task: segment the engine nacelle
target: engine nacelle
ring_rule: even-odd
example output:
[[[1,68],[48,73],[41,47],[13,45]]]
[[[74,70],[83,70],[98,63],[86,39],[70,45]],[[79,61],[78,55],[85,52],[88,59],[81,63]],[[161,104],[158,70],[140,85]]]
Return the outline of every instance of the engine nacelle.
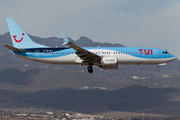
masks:
[[[101,68],[104,69],[118,69],[118,58],[116,57],[103,57],[101,60]]]

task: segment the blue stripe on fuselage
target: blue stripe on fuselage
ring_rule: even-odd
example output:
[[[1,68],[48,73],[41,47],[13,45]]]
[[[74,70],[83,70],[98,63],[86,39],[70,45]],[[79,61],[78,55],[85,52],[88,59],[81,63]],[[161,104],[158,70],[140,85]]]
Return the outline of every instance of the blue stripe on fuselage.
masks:
[[[156,48],[148,48],[130,47],[83,47],[84,49],[89,50],[96,50],[98,52],[110,52],[111,50],[111,54],[104,54],[104,56],[112,56],[123,55],[118,53],[113,54],[115,53],[113,52],[118,52],[127,54],[128,55],[140,58],[151,59],[160,59],[174,57],[173,55],[169,54],[164,54],[165,50],[160,49]],[[64,47],[60,48],[41,48],[23,49],[24,50],[28,52],[13,52],[16,54],[29,57],[47,58],[51,58],[64,56],[69,55],[76,52],[73,48],[67,47]],[[142,54],[139,53],[142,52]]]

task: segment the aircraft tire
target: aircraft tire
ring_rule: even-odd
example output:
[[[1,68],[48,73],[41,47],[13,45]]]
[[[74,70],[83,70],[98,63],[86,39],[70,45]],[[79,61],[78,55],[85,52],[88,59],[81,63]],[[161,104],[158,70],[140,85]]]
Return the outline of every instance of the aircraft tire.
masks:
[[[158,71],[160,71],[160,68],[155,69]]]
[[[89,73],[93,73],[93,70],[92,65],[91,65],[87,67]]]

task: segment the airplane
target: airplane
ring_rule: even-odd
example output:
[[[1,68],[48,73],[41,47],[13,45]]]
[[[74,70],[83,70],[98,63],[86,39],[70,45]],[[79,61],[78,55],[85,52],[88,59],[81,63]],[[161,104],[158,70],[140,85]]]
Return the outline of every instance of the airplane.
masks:
[[[100,67],[101,69],[108,70],[118,69],[118,65],[126,64],[145,65],[157,65],[157,71],[160,71],[160,66],[162,66],[166,65],[166,63],[170,62],[176,59],[176,57],[168,52],[167,50],[157,49],[159,48],[136,47],[81,47],[69,41],[69,40],[66,36],[63,31],[61,31],[63,38],[64,42],[63,45],[68,45],[71,47],[64,47],[54,48],[47,46],[39,44],[33,41],[24,31],[13,18],[6,18],[9,29],[12,42],[13,46],[7,45],[3,45],[6,47],[11,50],[12,54],[26,59],[44,63],[62,65],[82,65],[80,66],[87,65],[87,69],[89,73],[93,73],[93,65],[96,66]]]

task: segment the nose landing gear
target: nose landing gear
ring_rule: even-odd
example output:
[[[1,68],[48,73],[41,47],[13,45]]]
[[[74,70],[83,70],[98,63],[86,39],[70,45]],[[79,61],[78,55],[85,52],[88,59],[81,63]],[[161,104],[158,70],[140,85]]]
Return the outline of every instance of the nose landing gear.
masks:
[[[158,66],[156,70],[159,71],[160,71],[160,68]]]
[[[155,70],[160,71],[160,67],[159,69],[160,66],[165,66],[167,64],[165,63],[159,63],[161,64],[157,64],[157,69]]]
[[[87,68],[89,73],[93,73],[93,70],[92,65],[89,65]]]

